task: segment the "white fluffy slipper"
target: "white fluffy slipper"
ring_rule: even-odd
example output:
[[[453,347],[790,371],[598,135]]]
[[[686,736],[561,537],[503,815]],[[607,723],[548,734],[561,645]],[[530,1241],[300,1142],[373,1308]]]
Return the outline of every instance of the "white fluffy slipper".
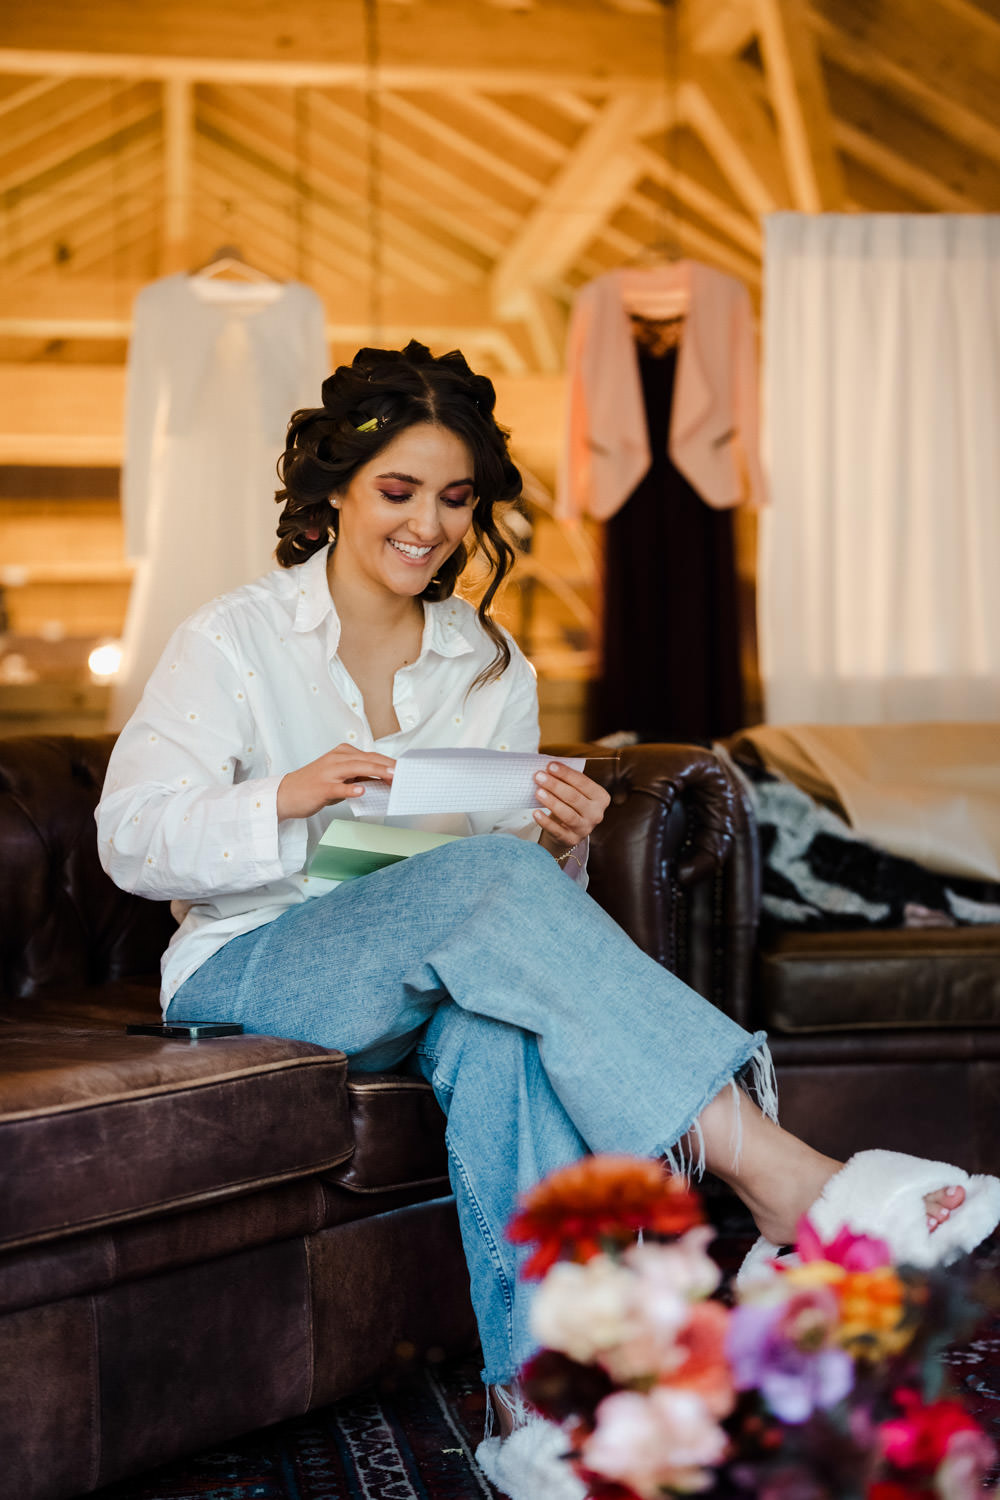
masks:
[[[830,1179],[807,1215],[823,1241],[830,1242],[841,1227],[886,1241],[895,1263],[923,1268],[950,1264],[978,1246],[1000,1223],[1000,1180],[992,1176],[970,1175],[954,1166],[885,1150],[869,1150],[851,1157],[844,1167]],[[963,1186],[966,1199],[932,1231],[927,1228],[924,1195],[951,1186]],[[769,1272],[769,1262],[778,1255],[778,1249],[762,1238],[754,1244],[739,1272],[735,1283],[741,1288]]]
[[[506,1438],[490,1437],[481,1442],[476,1451],[476,1461],[490,1482],[510,1500],[586,1500],[587,1488],[563,1458],[570,1446],[567,1437],[560,1427],[538,1416],[532,1416]]]

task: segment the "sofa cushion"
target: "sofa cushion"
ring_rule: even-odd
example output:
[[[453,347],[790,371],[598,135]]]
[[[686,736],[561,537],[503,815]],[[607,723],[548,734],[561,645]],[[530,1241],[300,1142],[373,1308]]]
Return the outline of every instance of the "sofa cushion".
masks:
[[[376,1194],[411,1187],[437,1188],[448,1193],[448,1159],[445,1144],[445,1118],[429,1084],[420,1078],[390,1073],[351,1074],[347,1088],[355,1146],[354,1155],[328,1175],[328,1180],[356,1194]]]
[[[266,1185],[335,1167],[352,1154],[353,1138],[346,1091],[346,1060],[342,1054],[305,1043],[251,1035],[217,1038],[195,1043],[126,1035],[120,1030],[0,1021],[0,1049],[5,1061],[0,1077],[0,1247],[19,1245],[259,1189]]]
[[[785,933],[760,954],[758,992],[763,1026],[780,1033],[886,1028],[1000,1027],[1000,925],[940,929],[880,929],[843,932]]]

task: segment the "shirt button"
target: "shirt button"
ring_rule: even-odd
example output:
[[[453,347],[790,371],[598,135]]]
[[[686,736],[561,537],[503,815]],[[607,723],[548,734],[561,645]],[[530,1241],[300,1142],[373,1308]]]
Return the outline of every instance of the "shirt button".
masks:
[[[355,731],[350,731],[348,734],[348,739],[355,740],[357,736]]]

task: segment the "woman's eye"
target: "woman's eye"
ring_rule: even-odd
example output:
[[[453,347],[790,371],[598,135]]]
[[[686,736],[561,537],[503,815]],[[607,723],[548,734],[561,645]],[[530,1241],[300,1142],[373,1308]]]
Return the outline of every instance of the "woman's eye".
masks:
[[[381,490],[383,497],[392,502],[404,502],[410,498],[410,492],[397,492]]]
[[[468,493],[461,495],[445,495],[442,497],[444,504],[451,508],[465,508],[473,503],[473,496]]]

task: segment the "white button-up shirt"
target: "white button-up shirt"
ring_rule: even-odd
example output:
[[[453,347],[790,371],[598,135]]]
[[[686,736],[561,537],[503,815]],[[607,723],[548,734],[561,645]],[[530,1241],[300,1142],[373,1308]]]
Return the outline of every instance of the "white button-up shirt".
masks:
[[[304,873],[321,835],[333,817],[351,817],[350,804],[338,804],[307,820],[277,820],[276,798],[281,778],[342,743],[396,757],[409,747],[472,746],[515,751],[537,750],[539,734],[535,671],[512,640],[510,665],[500,678],[470,692],[469,686],[495,653],[470,604],[458,599],[424,605],[424,628],[419,658],[396,672],[392,691],[399,731],[374,741],[360,692],[337,655],[341,626],[326,582],[326,551],[322,549],[301,566],[276,570],[204,606],[176,631],[112,753],[97,816],[100,859],[118,886],[149,898],[171,899],[180,925],[163,957],[163,1008],[182,983],[224,943],[337,884]],[[504,819],[470,818],[445,831],[484,832],[497,828],[535,839],[541,830],[527,809]]]

